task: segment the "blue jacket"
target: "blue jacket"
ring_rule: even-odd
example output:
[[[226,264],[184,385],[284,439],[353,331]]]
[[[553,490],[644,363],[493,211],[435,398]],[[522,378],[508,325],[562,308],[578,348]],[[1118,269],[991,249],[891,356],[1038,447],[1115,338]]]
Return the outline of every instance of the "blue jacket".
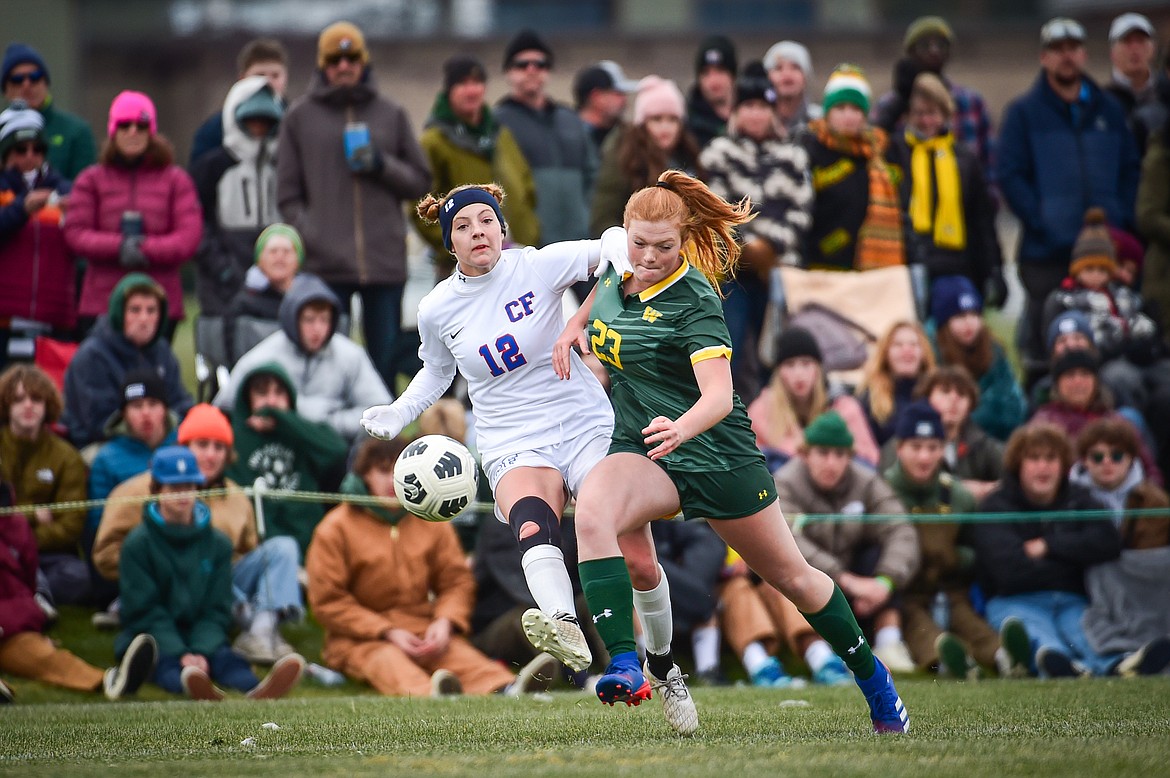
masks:
[[[113,419],[107,429],[118,432],[108,442],[100,448],[91,466],[88,484],[88,498],[93,499],[107,498],[115,487],[127,480],[149,470],[151,458],[155,449],[151,449],[142,441],[129,435],[119,413],[117,419]],[[177,418],[168,412],[166,422],[169,431],[159,446],[174,445],[177,441]],[[87,527],[92,533],[98,526],[103,514],[103,507],[90,508],[87,518]]]
[[[1085,75],[1075,124],[1072,108],[1051,89],[1043,72],[1031,89],[1008,106],[997,146],[998,184],[1011,209],[1023,224],[1018,258],[1023,262],[1067,264],[1088,207],[1103,207],[1109,224],[1132,232],[1140,159],[1121,106]]]

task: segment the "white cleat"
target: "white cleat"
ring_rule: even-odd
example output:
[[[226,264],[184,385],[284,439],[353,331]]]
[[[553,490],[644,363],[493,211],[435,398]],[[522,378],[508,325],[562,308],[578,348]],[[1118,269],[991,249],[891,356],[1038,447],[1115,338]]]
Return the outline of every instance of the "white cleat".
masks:
[[[551,655],[574,671],[579,672],[588,668],[592,663],[592,655],[582,630],[574,616],[566,613],[559,613],[552,617],[535,608],[526,611],[522,617],[522,627],[528,639],[536,649]]]
[[[650,682],[652,689],[659,692],[663,705],[663,713],[670,726],[681,736],[691,736],[698,730],[699,724],[697,709],[685,681],[688,676],[682,673],[678,666],[674,665],[664,680],[655,677],[646,662],[643,668],[644,675]]]

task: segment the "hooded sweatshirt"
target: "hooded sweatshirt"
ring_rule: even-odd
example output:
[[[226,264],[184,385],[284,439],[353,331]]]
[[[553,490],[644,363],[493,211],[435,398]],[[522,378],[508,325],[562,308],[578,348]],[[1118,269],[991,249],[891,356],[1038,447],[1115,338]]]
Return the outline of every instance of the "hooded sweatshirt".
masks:
[[[215,398],[216,405],[228,411],[235,402],[241,378],[262,364],[275,362],[283,368],[296,392],[298,413],[308,421],[325,423],[346,440],[354,440],[360,431],[359,422],[366,407],[390,403],[391,397],[365,350],[335,330],[341,305],[332,291],[316,275],[300,274],[282,300],[279,312],[280,330],[267,337],[249,352],[240,357],[228,380]],[[306,352],[301,343],[297,323],[300,311],[307,303],[321,300],[332,306],[334,331],[323,347],[313,353]]]
[[[169,411],[164,417],[166,433],[159,444],[152,448],[139,438],[132,436],[120,409],[111,418],[105,427],[105,434],[109,441],[100,448],[91,466],[88,487],[89,499],[102,499],[108,497],[114,488],[133,477],[149,470],[151,457],[158,447],[175,444],[177,440],[178,417]],[[102,518],[103,509],[99,507],[90,508],[86,524],[91,535],[97,528]]]

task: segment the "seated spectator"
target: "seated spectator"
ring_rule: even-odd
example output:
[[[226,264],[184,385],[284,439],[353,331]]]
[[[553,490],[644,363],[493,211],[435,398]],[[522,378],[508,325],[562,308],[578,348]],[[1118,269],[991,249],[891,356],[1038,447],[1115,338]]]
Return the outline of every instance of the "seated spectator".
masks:
[[[275,362],[283,367],[287,375],[293,377],[298,413],[309,421],[325,423],[348,442],[354,441],[361,429],[359,423],[365,409],[374,405],[390,403],[391,396],[365,350],[337,331],[341,307],[336,296],[319,278],[310,274],[299,274],[281,302],[279,312],[280,330],[267,337],[239,359],[227,384],[221,388],[214,403],[227,411],[236,400],[241,378],[260,365]]]
[[[1001,675],[1026,674],[1031,653],[1024,651],[1013,659],[1001,646],[1001,640],[972,606],[969,593],[974,576],[974,556],[966,536],[966,526],[957,522],[915,522],[923,563],[904,593],[902,604],[905,637],[912,657],[918,666],[959,680],[979,677],[979,666],[998,668]],[[930,404],[920,400],[908,406],[899,418],[896,431],[897,461],[883,476],[910,513],[936,515],[973,513],[977,502],[958,480],[942,469],[945,432],[941,416]],[[946,623],[937,622],[933,609],[940,598],[945,605]],[[1021,646],[1010,633],[1003,640],[1004,646]]]
[[[28,506],[86,499],[86,467],[78,452],[50,429],[62,411],[62,398],[49,377],[37,367],[30,365],[13,365],[0,376],[0,457],[0,478],[13,485],[16,505]],[[40,566],[51,603],[76,604],[85,601],[90,589],[89,570],[79,555],[79,545],[85,525],[85,510],[53,511],[37,507],[28,517],[35,537]]]
[[[992,334],[983,317],[983,301],[972,282],[964,276],[945,276],[935,281],[932,289],[930,309],[934,324],[938,360],[941,365],[956,365],[964,367],[978,382],[979,400],[971,413],[971,419],[990,435],[1000,440],[1006,440],[1014,429],[1025,421],[1027,404],[1021,387],[1012,371],[1004,348]]]
[[[797,454],[804,441],[804,430],[811,421],[831,409],[837,412],[845,421],[854,440],[854,452],[858,460],[873,467],[878,461],[878,448],[865,413],[858,401],[841,386],[830,383],[824,371],[822,353],[816,341],[808,331],[799,327],[789,327],[777,338],[776,363],[770,382],[748,408],[757,444],[764,453],[771,471],[775,471]]]
[[[93,331],[82,343],[66,371],[64,388],[65,406],[61,421],[72,443],[79,448],[106,440],[105,426],[112,416],[125,402],[122,392],[128,371],[148,367],[163,384],[162,401],[180,417],[193,405],[193,400],[183,384],[179,364],[169,344],[161,335],[161,324],[166,318],[167,304],[165,292],[159,284],[144,274],[134,273],[123,278],[110,296],[108,314],[99,320]]]
[[[1117,559],[1122,545],[1119,533],[1110,518],[1070,520],[1065,514],[1076,511],[1101,510],[1102,506],[1086,489],[1069,481],[1069,470],[1075,458],[1066,433],[1054,424],[1031,423],[1014,432],[1005,455],[1005,473],[1002,484],[979,504],[980,513],[1043,514],[1030,521],[1014,517],[1008,522],[977,522],[972,532],[979,581],[987,600],[987,620],[1002,631],[1011,620],[1017,620],[1030,635],[1034,666],[1041,678],[1114,674],[1126,659],[1125,653],[1100,654],[1092,648],[1082,626],[1082,617],[1088,605],[1084,584],[1085,574],[1092,566]]]
[[[0,515],[0,658],[0,672],[80,691],[103,692],[110,700],[132,695],[150,677],[155,665],[157,645],[149,635],[141,635],[129,642],[118,666],[103,670],[88,663],[62,647],[42,633],[47,619],[35,599],[38,564],[36,542],[25,517],[19,514]],[[0,483],[0,504],[6,507],[13,505],[7,483]],[[2,687],[0,693],[8,703],[12,700]]]
[[[1091,648],[1101,654],[1123,652],[1130,655],[1117,669],[1123,675],[1147,672],[1158,664],[1170,664],[1170,611],[1165,607],[1170,598],[1170,496],[1146,478],[1139,457],[1140,441],[1131,426],[1121,420],[1101,419],[1086,426],[1076,441],[1079,459],[1073,466],[1069,482],[1087,488],[1092,496],[1112,512],[1112,521],[1122,536],[1121,558],[1092,566],[1086,574],[1085,587],[1090,602],[1082,623]],[[1143,516],[1132,516],[1131,511],[1147,511]],[[1160,509],[1161,515],[1148,512]]]
[[[246,273],[254,261],[254,247],[262,229],[280,220],[276,204],[276,132],[284,112],[282,101],[264,75],[253,75],[236,82],[228,92],[222,109],[223,145],[199,157],[191,167],[191,175],[198,192],[203,216],[202,238],[196,258],[196,278],[200,310],[195,333],[196,349],[212,367],[228,364],[223,348],[223,316],[226,308],[242,285]]]
[[[279,621],[297,619],[303,615],[304,607],[297,578],[298,548],[290,537],[274,537],[263,541],[259,540],[251,501],[235,482],[225,477],[225,471],[234,454],[231,424],[219,410],[206,403],[193,407],[178,428],[178,443],[189,448],[194,454],[207,489],[227,492],[201,496],[209,508],[211,525],[232,541],[232,586],[236,621],[244,630],[233,644],[233,650],[253,664],[270,665],[295,651],[282,637],[277,628]],[[93,563],[99,574],[110,580],[117,580],[122,547],[128,534],[142,521],[142,504],[149,498],[151,473],[144,472],[115,487],[102,514],[93,549]]]
[[[239,358],[265,338],[280,329],[279,311],[280,305],[303,264],[304,247],[299,234],[289,225],[278,223],[267,226],[256,240],[253,256],[255,264],[244,274],[243,286],[234,296],[224,313],[223,332],[227,368],[233,367]]]
[[[209,507],[196,498],[195,487],[205,484],[194,453],[182,446],[166,446],[155,453],[150,462],[150,495],[155,498],[142,506],[142,522],[127,535],[119,563],[122,586],[122,630],[116,641],[116,653],[121,656],[135,635],[149,634],[158,645],[158,661],[153,677],[155,683],[172,694],[185,694],[195,700],[220,701],[226,696],[216,683],[245,693],[251,699],[281,698],[299,682],[305,660],[295,653],[279,659],[262,682],[257,679],[246,659],[233,651],[227,641],[232,622],[231,540],[211,526]]]
[[[309,421],[300,412],[297,391],[284,368],[277,363],[266,363],[241,375],[232,416],[232,427],[238,459],[228,467],[227,475],[239,483],[250,486],[261,477],[269,490],[319,491],[337,485],[347,451],[346,443],[326,423]],[[267,538],[289,536],[297,542],[300,558],[304,559],[314,529],[326,512],[319,503],[266,499],[262,503]]]
[[[936,363],[933,348],[921,325],[911,321],[895,322],[879,339],[863,369],[863,377],[857,391],[859,400],[866,414],[875,440],[880,447],[892,438],[898,412],[913,399],[914,388],[921,379],[935,369]]]
[[[328,665],[386,695],[405,696],[505,693],[520,694],[548,684],[557,670],[557,661],[545,653],[523,668],[519,677],[475,649],[467,638],[476,585],[452,526],[427,522],[390,503],[394,496],[393,469],[407,442],[402,437],[391,441],[365,440],[341,491],[364,501],[344,502],[329,512],[316,531],[306,562],[310,606],[326,634],[322,656]],[[368,497],[379,498],[383,503],[364,504]]]
[[[62,210],[68,201],[70,182],[46,162],[47,145],[42,114],[19,103],[0,113],[0,266],[5,278],[0,294],[0,366],[7,361],[11,349],[9,343],[15,318],[30,320],[31,325],[48,331],[58,338],[70,338],[76,322],[74,260],[65,242],[62,226]]]
[[[871,469],[853,461],[853,438],[842,418],[834,411],[828,411],[808,425],[800,455],[775,473],[779,505],[792,523],[797,545],[810,564],[826,573],[840,586],[858,617],[869,621],[873,628],[873,652],[893,672],[912,672],[915,668],[903,639],[898,597],[919,567],[920,551],[914,528],[907,521],[851,521],[847,517],[906,513],[892,489]],[[798,517],[802,514],[835,514],[831,521],[805,522]]]
[[[88,167],[76,179],[66,215],[65,236],[71,250],[88,260],[78,310],[84,326],[106,313],[111,293],[128,272],[146,273],[164,289],[168,303],[161,326],[168,342],[184,312],[179,268],[193,257],[201,239],[202,215],[195,187],[187,173],[175,164],[171,143],[157,133],[157,116],[151,99],[141,92],[124,91],[114,98],[109,110],[108,135],[97,164]]]

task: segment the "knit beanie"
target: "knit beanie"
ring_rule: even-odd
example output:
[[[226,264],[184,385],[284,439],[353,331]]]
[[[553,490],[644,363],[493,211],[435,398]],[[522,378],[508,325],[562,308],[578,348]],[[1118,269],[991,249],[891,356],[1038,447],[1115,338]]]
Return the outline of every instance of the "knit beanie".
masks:
[[[291,243],[297,255],[299,267],[304,265],[305,253],[302,239],[297,230],[290,225],[278,222],[270,225],[261,232],[256,241],[254,251],[254,262],[258,262],[261,255],[269,240],[275,236],[282,236],[287,238]]]
[[[1134,264],[1139,273],[1144,264],[1144,256],[1145,250],[1140,240],[1129,232],[1112,226],[1107,226],[1115,251],[1115,258],[1119,266],[1128,262]]]
[[[711,35],[704,39],[699,45],[695,60],[695,67],[696,77],[706,66],[714,66],[725,70],[734,75],[738,70],[737,57],[734,43],[724,35]]]
[[[6,155],[17,143],[32,141],[44,147],[45,143],[43,135],[44,121],[42,114],[34,109],[29,108],[25,102],[20,100],[14,101],[11,106],[0,113],[0,164]]]
[[[642,125],[650,116],[668,115],[677,117],[681,121],[685,116],[685,97],[674,82],[651,74],[640,81],[638,91],[635,97],[633,121],[635,126]]]
[[[765,54],[763,60],[764,67],[769,71],[773,69],[782,61],[790,61],[797,65],[803,73],[807,83],[813,79],[814,75],[809,51],[805,46],[797,42],[789,40],[784,40],[772,45]]]
[[[115,134],[118,124],[122,122],[149,122],[149,134],[154,136],[157,132],[157,116],[154,104],[146,94],[135,91],[126,90],[119,93],[112,102],[109,110],[107,128],[108,136],[112,138]]]
[[[785,328],[778,338],[776,348],[776,364],[780,365],[788,360],[800,357],[808,357],[819,363],[823,363],[823,355],[818,343],[808,330],[797,326]]]
[[[806,428],[804,432],[806,445],[810,447],[815,446],[830,448],[836,448],[853,449],[854,439],[842,417],[834,410],[830,410],[814,419]]]
[[[1100,267],[1115,273],[1117,267],[1114,246],[1105,222],[1105,213],[1102,208],[1094,207],[1085,212],[1084,225],[1073,247],[1069,275],[1074,277],[1083,270],[1092,267]]]
[[[155,399],[166,405],[167,401],[166,386],[156,370],[149,368],[139,368],[128,372],[125,376],[121,389],[122,409],[130,402],[137,399],[148,398]]]
[[[914,402],[907,406],[899,413],[895,426],[894,437],[900,441],[915,438],[931,438],[945,441],[945,433],[941,417],[937,410],[926,401],[920,400]]]
[[[930,312],[936,326],[941,328],[952,318],[963,313],[972,312],[982,313],[983,301],[971,280],[965,276],[958,275],[940,276],[932,285],[931,290]]]
[[[847,103],[859,107],[863,113],[868,114],[870,109],[871,88],[862,69],[855,65],[845,63],[837,66],[829,76],[826,86],[823,101],[823,109],[826,114],[835,105]]]
[[[17,42],[11,44],[6,48],[0,68],[0,86],[6,85],[11,71],[20,64],[33,64],[44,73],[45,81],[49,83],[50,75],[45,61],[37,51],[27,44]]]
[[[339,21],[325,28],[319,36],[318,43],[317,65],[319,69],[325,69],[328,58],[344,54],[358,55],[360,61],[364,66],[369,60],[369,54],[364,36],[360,29],[352,23],[347,21]]]
[[[1078,310],[1068,310],[1055,317],[1049,326],[1046,335],[1047,351],[1050,356],[1058,338],[1063,335],[1079,332],[1087,338],[1090,343],[1095,342],[1090,321],[1084,313]]]
[[[1091,351],[1084,349],[1075,349],[1066,352],[1054,361],[1051,368],[1051,375],[1054,382],[1058,380],[1062,375],[1075,369],[1084,369],[1095,374],[1099,366],[1099,361]]]
[[[443,92],[448,93],[455,86],[469,80],[474,80],[485,84],[487,80],[486,70],[480,60],[473,56],[464,54],[457,54],[447,59],[443,64]]]
[[[938,35],[946,39],[948,43],[953,44],[955,37],[952,29],[944,19],[938,16],[924,16],[916,19],[908,26],[904,39],[903,45],[905,53],[910,53],[914,46],[923,38],[929,35]]]
[[[523,51],[536,50],[540,51],[546,56],[550,69],[554,62],[553,52],[545,42],[534,30],[526,28],[518,32],[509,42],[505,50],[503,61],[503,69],[507,70],[515,56]]]
[[[762,101],[770,105],[774,105],[776,101],[776,93],[762,64],[758,61],[747,64],[743,73],[736,81],[735,105],[754,100]]]
[[[200,403],[191,408],[178,428],[178,443],[185,446],[196,440],[209,440],[221,442],[230,448],[234,443],[234,437],[231,425],[222,411],[209,403]]]

